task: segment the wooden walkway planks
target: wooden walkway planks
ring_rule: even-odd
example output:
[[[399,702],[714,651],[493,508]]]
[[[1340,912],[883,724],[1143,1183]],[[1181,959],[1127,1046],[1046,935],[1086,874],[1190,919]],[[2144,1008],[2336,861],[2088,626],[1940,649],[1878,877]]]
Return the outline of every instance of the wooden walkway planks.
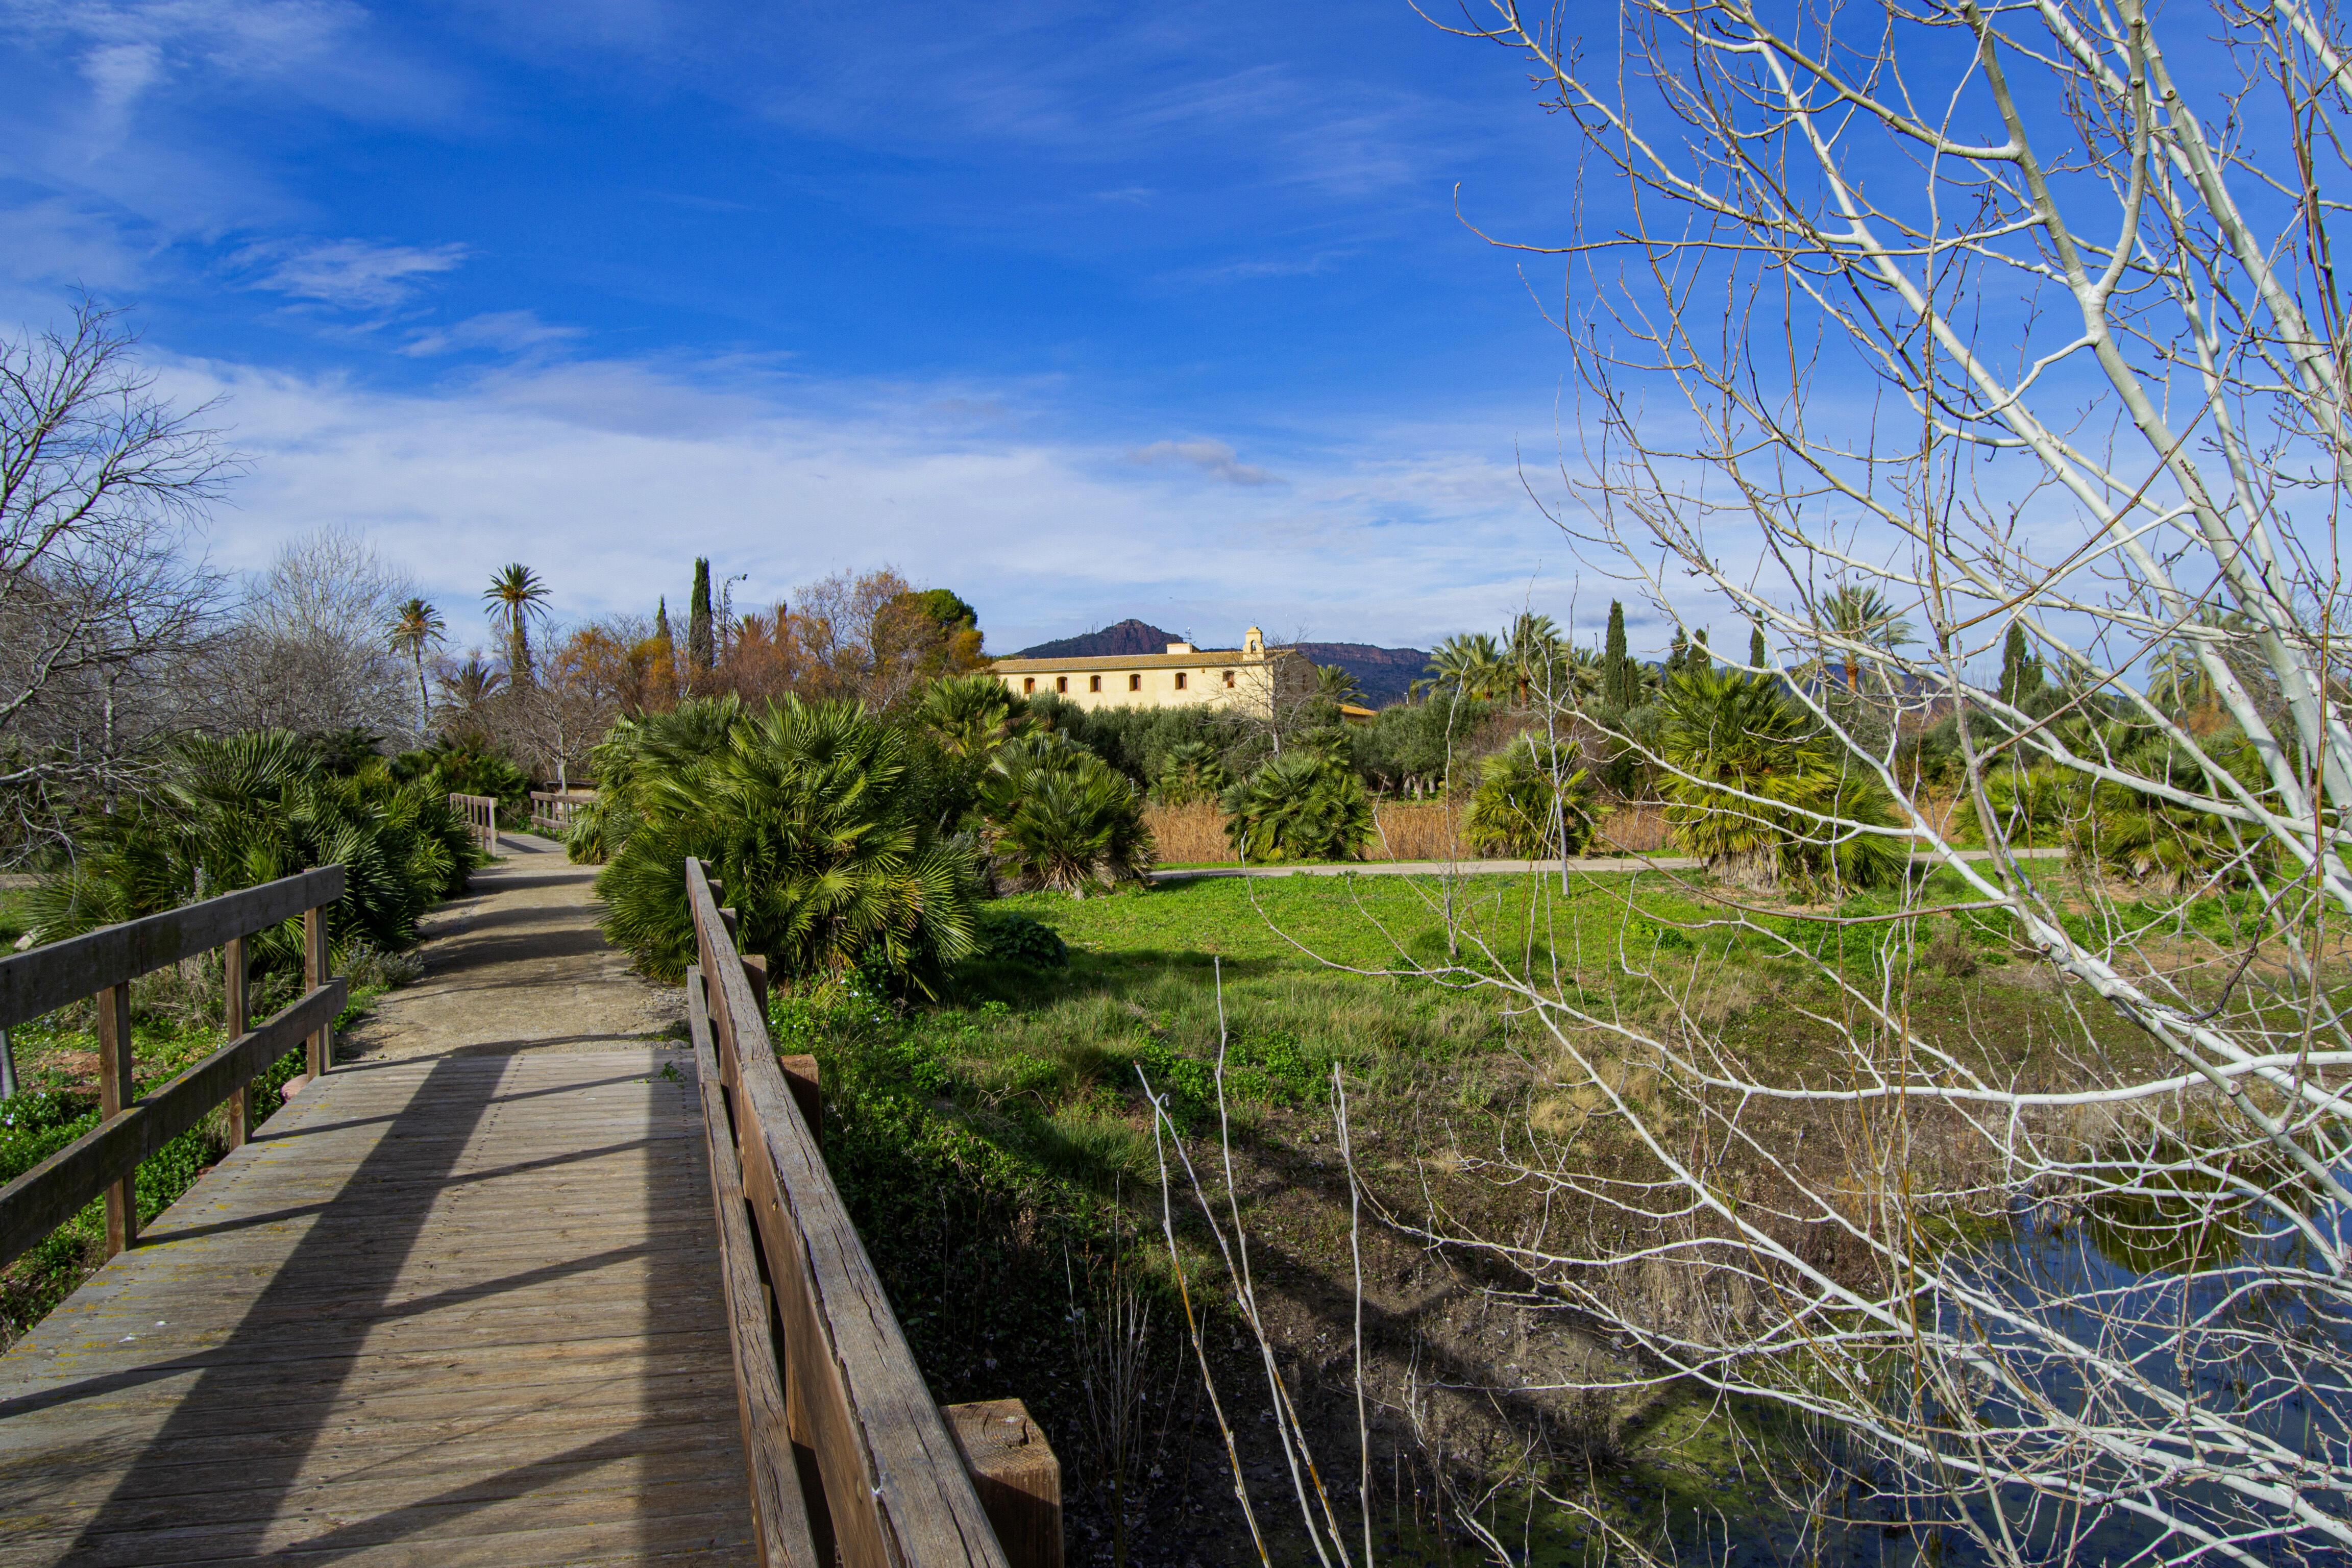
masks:
[[[345,1066],[310,1088],[0,1362],[0,1563],[163,1564],[247,1561],[434,1564],[755,1560],[691,1060],[640,1050],[444,1057]]]

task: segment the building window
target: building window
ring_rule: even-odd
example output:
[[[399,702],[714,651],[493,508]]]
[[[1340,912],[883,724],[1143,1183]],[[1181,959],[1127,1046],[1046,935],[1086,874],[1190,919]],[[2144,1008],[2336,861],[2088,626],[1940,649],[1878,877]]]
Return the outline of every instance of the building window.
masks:
[[[1184,690],[1187,687],[1187,672],[1178,671],[1174,677],[1174,688],[1178,690]]]
[[[1066,693],[1068,689],[1068,680],[1066,677],[1057,677],[1055,684],[1056,693]]]
[[[1129,688],[1129,691],[1140,691],[1142,688],[1142,682],[1140,674],[1130,674]]]
[[[1226,688],[1231,689],[1236,686],[1236,677],[1234,671],[1229,669],[1223,672],[1223,683]]]
[[[1034,678],[1024,678],[1023,689],[1025,694],[1032,694],[1035,691],[1036,684]]]

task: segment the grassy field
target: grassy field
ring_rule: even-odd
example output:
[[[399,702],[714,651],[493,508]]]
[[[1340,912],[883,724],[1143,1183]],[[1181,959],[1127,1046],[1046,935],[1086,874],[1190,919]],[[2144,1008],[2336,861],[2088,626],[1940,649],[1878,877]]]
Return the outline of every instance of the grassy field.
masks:
[[[1503,1235],[1526,1220],[1527,1194],[1460,1172],[1462,1152],[1543,1146],[1591,1161],[1622,1157],[1584,1095],[1559,1081],[1558,1045],[1483,978],[1507,965],[1593,1016],[1697,1022],[1775,1069],[1815,1073],[1834,1063],[1840,1022],[1854,1013],[1814,962],[1870,977],[1926,1037],[2032,1081],[2075,1071],[2050,1025],[2063,1005],[2040,964],[2013,963],[2007,933],[1958,914],[1840,928],[1793,907],[1753,915],[1744,926],[1664,873],[1587,876],[1378,877],[1202,879],[1083,900],[1029,894],[991,907],[1050,927],[1068,946],[1066,967],[997,961],[968,964],[940,1004],[904,1008],[848,992],[776,999],[779,1046],[818,1054],[828,1088],[828,1156],[942,1400],[1021,1395],[1047,1422],[1084,1497],[1101,1483],[1085,1410],[1085,1324],[1099,1321],[1108,1280],[1141,1279],[1159,1306],[1156,1408],[1192,1435],[1157,1439],[1175,1454],[1145,1510],[1153,1528],[1212,1562],[1237,1548],[1214,1531],[1223,1450],[1200,1442],[1199,1373],[1182,1363],[1160,1222],[1160,1141],[1144,1092],[1160,1094],[1198,1157],[1219,1164],[1215,1065],[1223,1045],[1235,1209],[1247,1231],[1279,1358],[1304,1405],[1350,1384],[1327,1369],[1348,1336],[1353,1261],[1343,1168],[1333,1153],[1333,1074],[1346,1088],[1363,1173],[1399,1211],[1441,1206],[1463,1225]],[[1369,1300],[1386,1327],[1384,1376],[1437,1364],[1466,1384],[1535,1375],[1496,1365],[1479,1280],[1458,1261],[1387,1233],[1364,1237]],[[1570,1459],[1593,1456],[1642,1471],[1643,1495],[1717,1493],[1728,1447],[1693,1436],[1688,1415],[1660,1406],[1606,1434],[1569,1431],[1555,1410],[1512,1411]],[[1206,1226],[1178,1214],[1180,1249],[1196,1302],[1223,1296]],[[1244,1346],[1218,1331],[1211,1358],[1232,1399],[1267,1397]],[[2119,1056],[2145,1048],[2119,1022],[2090,1014],[2087,1025]],[[1352,1405],[1326,1409],[1339,1459],[1353,1448]],[[1400,1542],[1423,1524],[1393,1500],[1386,1529]],[[1891,893],[1840,906],[1847,916],[1891,912]],[[1930,880],[1927,901],[1960,901],[1958,884]],[[1492,1420],[1468,1436],[1490,1446],[1507,1422]]]

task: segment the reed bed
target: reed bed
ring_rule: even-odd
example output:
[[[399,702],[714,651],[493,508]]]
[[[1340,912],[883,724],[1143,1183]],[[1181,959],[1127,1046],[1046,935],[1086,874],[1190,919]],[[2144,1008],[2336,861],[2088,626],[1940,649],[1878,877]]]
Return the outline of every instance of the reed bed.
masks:
[[[1376,862],[1468,860],[1490,858],[1471,844],[1464,829],[1462,804],[1444,801],[1376,803],[1376,837],[1366,847],[1364,859]],[[1173,866],[1235,864],[1237,859],[1225,835],[1223,816],[1213,802],[1180,805],[1148,805],[1144,820],[1155,837],[1160,863]],[[1590,853],[1654,852],[1667,847],[1668,834],[1662,810],[1654,805],[1630,805],[1604,816]]]

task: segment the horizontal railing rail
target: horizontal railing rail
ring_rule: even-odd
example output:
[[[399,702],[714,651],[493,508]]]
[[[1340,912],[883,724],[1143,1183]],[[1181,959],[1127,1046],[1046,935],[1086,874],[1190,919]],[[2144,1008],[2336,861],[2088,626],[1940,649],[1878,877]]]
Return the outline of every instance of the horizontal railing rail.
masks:
[[[307,1040],[310,1075],[324,1073],[331,1059],[331,1026],[348,999],[347,984],[330,975],[323,910],[343,896],[346,874],[341,865],[322,868],[0,959],[0,1028],[12,1027],[87,997],[95,997],[100,1076],[100,1124],[0,1189],[0,1268],[22,1255],[103,1192],[107,1200],[107,1253],[110,1257],[136,1240],[137,1165],[226,1101],[231,1106],[226,1140],[232,1149],[245,1142],[252,1125],[251,1080],[278,1059]],[[215,950],[224,949],[224,1046],[155,1089],[135,1098],[130,985],[138,977]],[[259,1026],[249,1026],[249,940],[295,917],[303,920],[304,992]]]
[[[532,805],[531,825],[534,829],[551,837],[561,837],[568,832],[579,809],[596,798],[593,791],[533,792],[529,795]]]
[[[813,1058],[778,1058],[765,1025],[765,963],[738,953],[734,920],[698,860],[684,864],[699,961],[688,984],[690,1028],[700,1081],[744,1439],[761,1560],[772,1568],[841,1563],[847,1568],[1061,1568],[1059,1463],[1018,1400],[941,1408],[935,1404],[821,1153],[822,1097]]]
[[[449,807],[465,820],[478,847],[488,854],[495,854],[498,847],[497,799],[453,792],[448,797]]]

